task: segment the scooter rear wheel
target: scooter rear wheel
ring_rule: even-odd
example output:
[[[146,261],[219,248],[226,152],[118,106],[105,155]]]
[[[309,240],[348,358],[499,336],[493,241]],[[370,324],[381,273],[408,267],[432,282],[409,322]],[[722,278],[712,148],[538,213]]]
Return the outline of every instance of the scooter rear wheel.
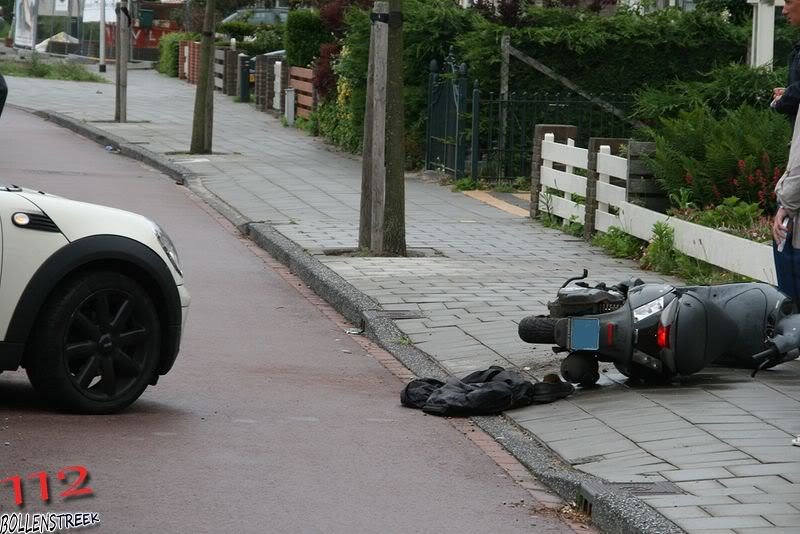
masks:
[[[536,344],[555,344],[555,327],[557,320],[549,317],[537,316],[529,316],[522,319],[519,324],[518,331],[520,338],[527,343]]]

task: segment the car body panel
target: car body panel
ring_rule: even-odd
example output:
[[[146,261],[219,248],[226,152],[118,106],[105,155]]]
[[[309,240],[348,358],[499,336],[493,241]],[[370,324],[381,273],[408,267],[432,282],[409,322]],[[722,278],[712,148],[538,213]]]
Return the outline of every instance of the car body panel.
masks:
[[[41,213],[37,206],[18,194],[0,191],[0,212],[2,236],[2,261],[0,269],[0,308],[0,339],[4,339],[15,308],[11,303],[17,303],[37,269],[56,251],[68,243],[67,239],[60,233],[31,230],[17,227],[11,221],[11,217],[15,212]],[[31,237],[35,231],[35,240]]]

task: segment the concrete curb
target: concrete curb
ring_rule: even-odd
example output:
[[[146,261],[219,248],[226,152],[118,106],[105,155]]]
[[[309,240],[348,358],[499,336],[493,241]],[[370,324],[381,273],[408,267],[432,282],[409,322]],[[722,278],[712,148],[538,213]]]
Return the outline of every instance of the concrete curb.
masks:
[[[124,139],[104,131],[93,125],[56,112],[31,110],[18,106],[12,106],[18,109],[28,112],[75,132],[104,146],[111,146],[114,150],[118,150],[121,155],[140,161],[160,171],[169,176],[179,184],[184,185],[196,176],[193,172],[179,165],[174,163],[164,156],[137,145],[129,143]]]
[[[180,184],[185,184],[262,248],[288,267],[305,283],[352,323],[359,326],[373,340],[393,355],[418,376],[445,378],[450,376],[431,356],[410,344],[391,318],[383,314],[379,304],[356,288],[269,224],[250,222],[235,209],[208,191],[193,173],[162,156],[137,145],[131,144],[94,126],[59,113],[31,110],[14,106],[74,131],[102,145],[117,147],[121,154],[143,162],[163,172]],[[678,534],[684,531],[639,499],[605,484],[603,480],[573,468],[507,416],[473,417],[475,423],[500,443],[538,478],[569,503],[581,495],[591,503],[592,523],[607,534]]]

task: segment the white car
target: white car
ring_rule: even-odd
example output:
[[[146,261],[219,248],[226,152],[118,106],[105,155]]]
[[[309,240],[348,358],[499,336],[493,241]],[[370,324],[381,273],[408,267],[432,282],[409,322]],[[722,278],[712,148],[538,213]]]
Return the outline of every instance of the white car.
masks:
[[[117,412],[130,404],[172,367],[178,353],[190,297],[185,288],[178,255],[169,237],[153,221],[133,213],[67,199],[10,185],[0,188],[0,371],[24,367],[35,390],[55,408],[71,412],[96,414]]]

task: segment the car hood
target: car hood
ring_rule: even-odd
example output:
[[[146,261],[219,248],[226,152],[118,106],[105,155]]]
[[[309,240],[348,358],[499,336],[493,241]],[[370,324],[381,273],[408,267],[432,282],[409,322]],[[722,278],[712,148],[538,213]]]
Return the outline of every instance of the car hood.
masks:
[[[158,253],[160,249],[154,236],[153,223],[145,217],[131,212],[99,205],[66,199],[58,196],[28,190],[17,193],[37,207],[55,223],[66,238],[71,241],[94,235],[114,235],[131,238],[147,245]]]

